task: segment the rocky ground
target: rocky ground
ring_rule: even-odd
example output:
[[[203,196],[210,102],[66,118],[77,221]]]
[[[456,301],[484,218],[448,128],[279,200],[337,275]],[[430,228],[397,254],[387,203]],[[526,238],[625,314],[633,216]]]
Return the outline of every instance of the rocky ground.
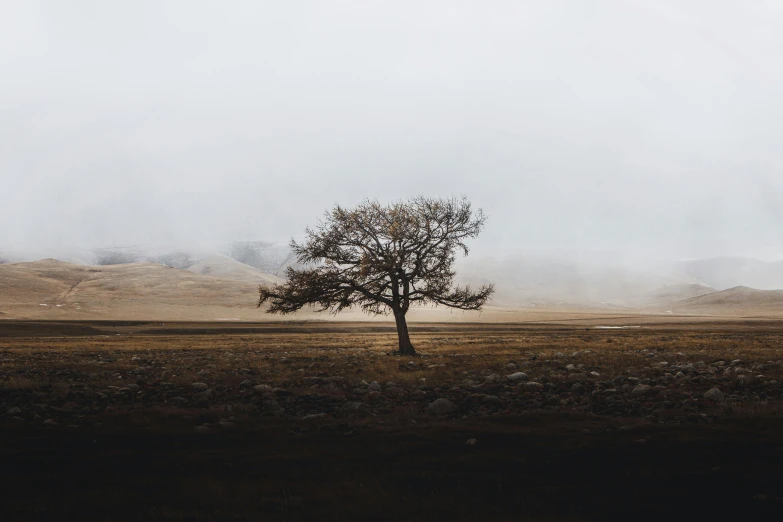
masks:
[[[395,340],[386,333],[307,333],[176,335],[115,334],[49,338],[33,337],[0,337],[0,421],[6,434],[19,444],[40,437],[93,437],[97,434],[159,433],[180,437],[198,437],[220,447],[222,438],[266,429],[291,437],[311,437],[311,444],[335,435],[348,444],[393,431],[427,437],[437,434],[451,445],[482,448],[499,433],[486,427],[541,426],[533,441],[553,435],[545,426],[558,426],[555,435],[571,433],[570,445],[583,445],[585,437],[628,433],[635,442],[648,440],[657,429],[673,434],[731,426],[781,420],[783,416],[783,330],[775,328],[649,329],[610,332],[583,328],[512,329],[414,332],[422,356],[407,359],[389,355]],[[782,440],[772,437],[771,455],[780,461]],[[754,493],[778,502],[778,495],[761,490]]]
[[[454,347],[432,339],[419,358],[402,358],[386,355],[384,345],[357,350],[330,345],[320,346],[317,338],[302,348],[297,339],[199,338],[197,348],[176,347],[182,340],[154,340],[129,337],[93,344],[84,339],[45,342],[57,349],[28,347],[30,341],[5,341],[0,357],[0,381],[3,385],[0,419],[10,425],[87,427],[124,416],[143,422],[146,414],[192,420],[194,430],[205,431],[250,425],[271,418],[295,419],[304,423],[355,417],[367,423],[425,422],[430,418],[464,419],[499,415],[558,412],[634,418],[666,423],[708,423],[723,415],[774,414],[783,411],[783,363],[775,348],[746,352],[747,357],[735,358],[734,350],[714,345],[712,351],[690,353],[679,348],[676,340],[653,349],[628,347],[640,336],[623,339],[623,348],[594,346],[582,350],[528,349],[504,338],[497,353],[471,353],[469,339]],[[591,344],[612,342],[615,338],[598,334]],[[217,350],[204,349],[212,342],[221,346]],[[773,344],[777,337],[768,335],[765,342]]]

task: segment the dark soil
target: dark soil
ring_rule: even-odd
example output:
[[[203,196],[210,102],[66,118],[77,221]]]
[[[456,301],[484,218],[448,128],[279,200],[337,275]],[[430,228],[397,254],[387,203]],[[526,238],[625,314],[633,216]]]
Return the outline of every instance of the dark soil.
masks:
[[[717,423],[711,426],[650,427],[618,431],[608,423],[594,418],[530,416],[422,428],[361,430],[338,424],[325,424],[307,433],[284,423],[250,431],[199,434],[164,426],[143,431],[57,429],[44,432],[5,430],[0,438],[3,467],[0,476],[3,520],[617,520],[775,520],[783,510],[783,421],[758,419]]]

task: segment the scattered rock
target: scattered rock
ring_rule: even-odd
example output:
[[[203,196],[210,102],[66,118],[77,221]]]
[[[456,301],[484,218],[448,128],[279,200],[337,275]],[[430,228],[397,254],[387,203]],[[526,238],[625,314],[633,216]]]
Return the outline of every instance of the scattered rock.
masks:
[[[639,384],[632,390],[631,394],[635,396],[642,396],[646,395],[651,391],[652,387],[648,385],[644,384]]]
[[[203,402],[208,401],[212,398],[213,394],[213,390],[209,389],[206,390],[195,394],[194,397],[197,401],[201,401]]]
[[[209,388],[207,384],[205,383],[200,382],[196,382],[191,385],[192,389],[196,391],[204,391],[208,389]]]
[[[259,394],[264,394],[273,393],[275,389],[271,386],[264,384],[258,384],[260,385],[253,386],[254,393]]]
[[[704,395],[704,399],[714,402],[724,402],[725,400],[724,394],[722,393],[720,389],[714,387],[707,391]]]
[[[520,381],[528,381],[529,379],[527,375],[525,373],[521,372],[517,372],[506,376],[506,379],[513,382]]]
[[[455,412],[457,409],[456,405],[447,399],[443,398],[439,398],[434,401],[428,405],[427,409],[427,413],[434,415],[444,415]]]
[[[390,387],[385,390],[385,392],[386,396],[391,397],[399,397],[403,396],[407,393],[404,389],[397,387]]]

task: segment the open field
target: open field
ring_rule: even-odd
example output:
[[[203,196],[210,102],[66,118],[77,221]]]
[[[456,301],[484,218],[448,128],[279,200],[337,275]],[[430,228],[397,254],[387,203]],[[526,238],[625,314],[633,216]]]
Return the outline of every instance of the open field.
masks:
[[[671,317],[639,322],[639,316],[585,315],[524,324],[417,323],[410,330],[421,357],[406,359],[387,355],[397,344],[392,324],[383,323],[299,322],[257,323],[31,322],[0,321],[0,422],[2,426],[2,511],[6,520],[100,519],[113,520],[609,520],[620,519],[764,517],[783,510],[783,487],[778,480],[783,464],[783,321],[756,319],[709,321]]]

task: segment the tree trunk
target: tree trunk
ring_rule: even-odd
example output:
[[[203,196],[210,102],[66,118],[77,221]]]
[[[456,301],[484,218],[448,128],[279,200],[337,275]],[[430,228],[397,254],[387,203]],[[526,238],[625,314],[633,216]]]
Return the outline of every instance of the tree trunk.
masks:
[[[394,313],[398,335],[399,347],[399,355],[405,355],[412,356],[417,354],[409,338],[409,334],[404,312],[400,311],[395,311]]]

